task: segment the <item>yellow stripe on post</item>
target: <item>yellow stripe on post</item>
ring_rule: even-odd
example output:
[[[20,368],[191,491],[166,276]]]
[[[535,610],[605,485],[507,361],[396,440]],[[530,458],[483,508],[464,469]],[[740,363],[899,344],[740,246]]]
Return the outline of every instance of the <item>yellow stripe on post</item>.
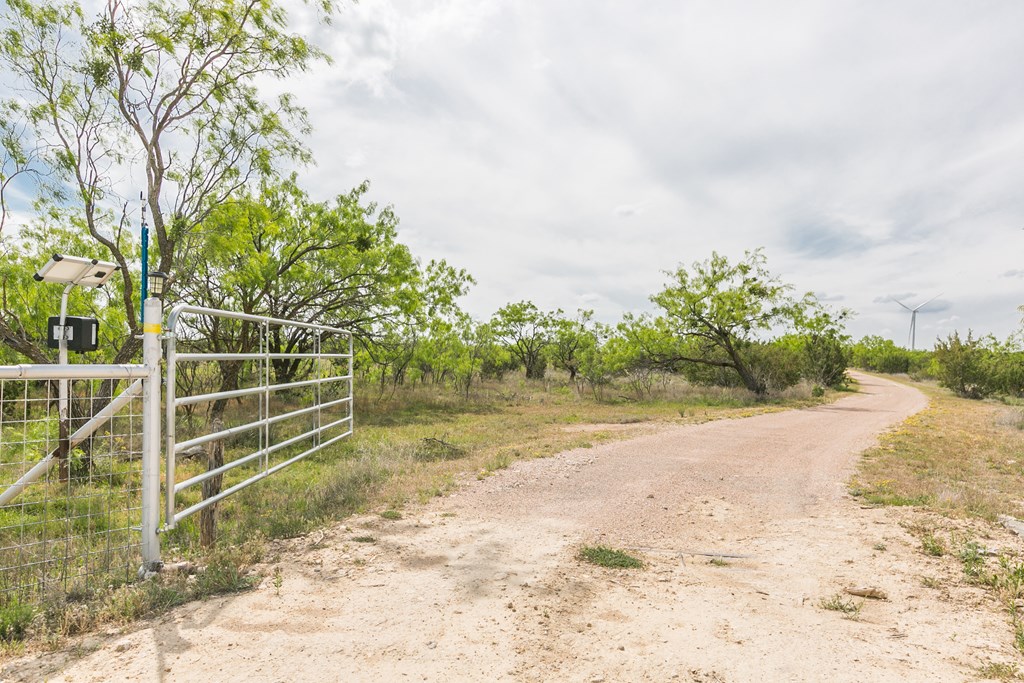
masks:
[[[143,327],[143,333],[155,333],[159,334],[162,330],[161,324],[157,323],[155,324],[145,324]]]

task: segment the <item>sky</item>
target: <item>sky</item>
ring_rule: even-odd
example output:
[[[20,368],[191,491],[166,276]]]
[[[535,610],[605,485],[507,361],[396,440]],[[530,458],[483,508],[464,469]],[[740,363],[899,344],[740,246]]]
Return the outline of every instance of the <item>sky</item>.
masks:
[[[334,60],[285,84],[310,111],[317,166],[303,171],[304,183],[317,198],[328,198],[369,178],[372,200],[393,205],[401,220],[400,237],[421,259],[442,258],[473,273],[478,283],[463,303],[479,319],[508,302],[529,298],[543,309],[594,309],[598,318],[613,323],[626,311],[655,310],[647,298],[665,285],[665,271],[719,253],[738,259],[745,250],[763,247],[771,269],[796,288],[857,313],[847,329],[856,337],[876,333],[906,344],[910,316],[892,298],[914,306],[939,294],[918,316],[918,347],[959,328],[1005,336],[1019,328],[1024,294],[1024,66],[1024,4],[1020,0],[976,1],[681,2],[590,0],[364,0],[344,7],[330,26],[298,23]]]

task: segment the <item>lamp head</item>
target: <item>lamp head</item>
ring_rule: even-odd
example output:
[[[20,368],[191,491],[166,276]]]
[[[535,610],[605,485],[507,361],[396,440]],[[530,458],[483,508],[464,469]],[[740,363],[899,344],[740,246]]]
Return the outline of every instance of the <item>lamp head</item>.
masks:
[[[161,271],[149,271],[147,280],[149,296],[158,298],[162,298],[165,292],[166,286],[170,279],[169,275]]]

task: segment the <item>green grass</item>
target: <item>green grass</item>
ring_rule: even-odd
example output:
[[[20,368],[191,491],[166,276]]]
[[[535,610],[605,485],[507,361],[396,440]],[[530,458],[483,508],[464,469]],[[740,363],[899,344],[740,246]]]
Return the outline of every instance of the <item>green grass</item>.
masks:
[[[977,671],[980,678],[990,680],[1011,681],[1020,679],[1020,672],[1017,663],[988,663],[978,668]]]
[[[640,569],[644,567],[644,563],[639,559],[619,550],[597,544],[597,546],[585,546],[580,549],[576,559],[607,568]]]
[[[818,605],[823,609],[840,612],[847,618],[854,619],[858,617],[863,606],[863,602],[859,602],[846,598],[842,593],[837,593],[828,598],[822,598]]]
[[[399,511],[395,510],[387,510],[382,512],[380,516],[384,519],[392,521],[398,520],[402,519],[402,515]]]
[[[946,553],[946,546],[942,539],[930,533],[924,535],[921,539],[921,547],[923,552],[929,556],[940,557]]]
[[[22,640],[27,634],[32,621],[35,615],[35,607],[15,600],[0,609],[0,640],[11,642]]]

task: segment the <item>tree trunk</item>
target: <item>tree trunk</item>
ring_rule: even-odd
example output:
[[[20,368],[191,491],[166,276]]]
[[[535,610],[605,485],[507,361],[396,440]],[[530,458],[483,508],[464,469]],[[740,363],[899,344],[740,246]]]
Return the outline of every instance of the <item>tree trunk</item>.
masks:
[[[730,348],[729,353],[734,363],[734,367],[742,380],[746,388],[760,397],[764,396],[767,392],[767,388],[764,382],[755,377],[747,365],[738,354]]]
[[[216,509],[219,504],[215,503],[200,511],[200,542],[202,547],[208,548],[213,546],[216,540]],[[207,472],[224,465],[224,445],[223,440],[217,440],[209,443],[207,447]],[[223,475],[217,475],[202,483],[203,501],[215,496],[221,492]],[[215,432],[223,430],[223,423],[219,418],[212,421],[210,430]]]
[[[531,358],[526,365],[526,379],[544,379],[546,368],[546,363],[543,358]]]

